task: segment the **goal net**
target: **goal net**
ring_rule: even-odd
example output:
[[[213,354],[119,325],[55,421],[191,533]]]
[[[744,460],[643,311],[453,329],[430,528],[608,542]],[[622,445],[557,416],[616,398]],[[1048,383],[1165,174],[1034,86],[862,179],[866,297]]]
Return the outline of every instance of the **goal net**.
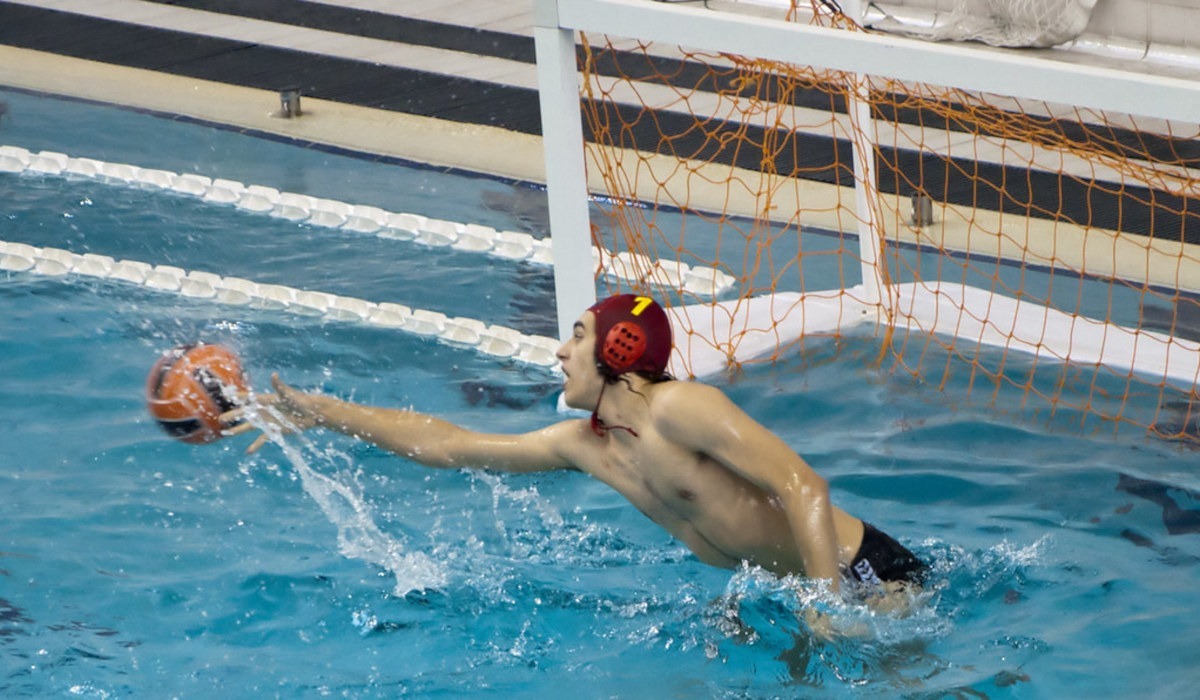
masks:
[[[799,356],[815,342],[826,348],[849,338],[869,337],[879,351],[866,354],[886,371],[976,397],[1092,428],[1130,426],[1169,439],[1198,444],[1200,356],[1200,128],[1194,123],[1104,111],[1076,104],[970,90],[791,63],[747,54],[656,43],[631,34],[582,32],[579,59],[586,165],[592,190],[601,194],[591,217],[593,242],[603,259],[596,269],[601,288],[647,291],[667,300],[678,324],[676,368],[694,374]],[[855,26],[825,5],[816,5],[815,21],[853,33]],[[718,287],[689,276],[694,268],[726,274],[733,284]]]

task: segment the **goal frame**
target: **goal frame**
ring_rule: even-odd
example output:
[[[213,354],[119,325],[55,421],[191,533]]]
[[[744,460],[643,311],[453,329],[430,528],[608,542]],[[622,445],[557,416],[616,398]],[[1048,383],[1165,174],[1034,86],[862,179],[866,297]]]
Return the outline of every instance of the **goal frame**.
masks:
[[[580,114],[580,83],[576,67],[575,32],[597,33],[707,51],[730,53],[855,74],[862,81],[868,77],[931,84],[978,93],[995,94],[1189,124],[1200,124],[1200,81],[1053,59],[1044,52],[1015,51],[974,45],[929,42],[905,37],[833,28],[645,0],[534,0],[535,34],[560,335],[567,337],[577,314],[594,300],[595,290],[583,136]],[[1142,333],[1141,348],[1130,360],[1105,353],[1085,360],[1124,365],[1135,362],[1131,369],[1167,377],[1180,384],[1194,384],[1200,372],[1200,346],[1184,352],[1169,338]],[[896,297],[870,288],[879,281],[874,266],[880,245],[867,214],[858,216],[864,287],[859,296],[878,308],[863,310],[863,315],[877,318]],[[866,153],[874,130],[868,109],[856,106],[855,154]],[[870,175],[856,177],[858,209],[876,196]],[[1032,310],[1031,323],[1045,324],[1045,309]],[[1148,343],[1163,347],[1158,356],[1143,349]],[[1031,310],[1018,305],[1013,314],[1028,314]],[[1078,338],[1066,338],[1066,344],[1079,346]],[[943,328],[923,327],[926,331],[943,332]]]

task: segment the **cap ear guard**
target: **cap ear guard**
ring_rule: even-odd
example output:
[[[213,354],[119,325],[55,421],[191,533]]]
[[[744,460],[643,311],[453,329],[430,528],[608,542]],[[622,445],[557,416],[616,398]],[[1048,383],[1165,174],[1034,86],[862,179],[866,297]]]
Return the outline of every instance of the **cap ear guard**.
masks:
[[[604,339],[600,352],[603,366],[617,374],[622,373],[637,362],[644,355],[647,345],[646,335],[641,327],[630,321],[624,321],[616,324],[609,330]]]

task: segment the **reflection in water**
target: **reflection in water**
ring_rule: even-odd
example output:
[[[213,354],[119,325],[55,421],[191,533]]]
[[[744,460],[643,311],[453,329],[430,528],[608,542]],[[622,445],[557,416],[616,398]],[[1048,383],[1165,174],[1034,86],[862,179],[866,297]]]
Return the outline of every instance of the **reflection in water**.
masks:
[[[34,623],[32,619],[28,617],[22,609],[6,599],[0,597],[0,643],[9,641],[9,638],[28,634],[24,626]]]
[[[1162,520],[1169,534],[1174,535],[1189,533],[1200,533],[1200,508],[1183,508],[1176,496],[1194,504],[1200,504],[1200,493],[1163,483],[1136,477],[1123,473],[1119,475],[1117,489],[1154,503],[1162,508]]]

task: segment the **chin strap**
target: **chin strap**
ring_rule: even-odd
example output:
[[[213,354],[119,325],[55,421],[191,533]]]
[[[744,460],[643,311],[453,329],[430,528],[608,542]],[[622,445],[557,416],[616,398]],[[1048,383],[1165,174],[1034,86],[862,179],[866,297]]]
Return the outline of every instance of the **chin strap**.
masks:
[[[612,426],[606,425],[603,420],[599,418],[598,412],[605,388],[607,387],[607,380],[602,384],[602,388],[595,407],[591,415],[590,424],[592,431],[599,437],[604,437],[613,430],[623,430],[629,433],[634,437],[638,437],[638,433],[630,427],[616,425]]]

